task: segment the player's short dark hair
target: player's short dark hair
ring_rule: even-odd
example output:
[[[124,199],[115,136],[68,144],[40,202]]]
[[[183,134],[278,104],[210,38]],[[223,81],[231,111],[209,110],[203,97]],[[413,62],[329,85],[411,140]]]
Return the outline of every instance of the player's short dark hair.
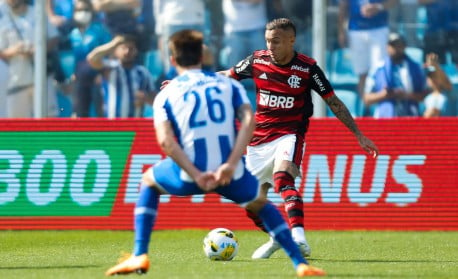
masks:
[[[179,66],[192,66],[201,63],[203,52],[203,33],[199,31],[195,30],[185,29],[187,30],[182,30],[175,33],[169,38],[169,46],[171,54],[174,58],[176,62]]]
[[[266,30],[270,30],[281,29],[286,31],[289,30],[293,31],[295,37],[296,35],[296,28],[294,24],[290,19],[286,18],[278,18],[271,21],[266,24]]]

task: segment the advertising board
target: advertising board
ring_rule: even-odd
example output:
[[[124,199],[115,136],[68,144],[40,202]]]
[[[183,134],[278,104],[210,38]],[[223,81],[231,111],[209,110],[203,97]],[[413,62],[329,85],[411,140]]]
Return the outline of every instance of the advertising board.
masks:
[[[458,118],[377,120],[373,119],[357,119],[358,125],[380,148],[380,156],[374,159],[364,153],[353,135],[335,118],[312,119],[306,139],[306,150],[301,168],[301,177],[296,178],[296,186],[303,193],[306,229],[318,230],[458,230]],[[101,229],[128,230],[133,228],[132,215],[142,171],[164,157],[155,140],[152,119],[107,120],[101,119],[67,120],[59,119],[41,120],[0,120],[0,229]],[[240,207],[214,194],[185,197],[161,196],[156,229],[213,228],[231,224],[232,229],[256,229]],[[269,191],[269,199],[278,206],[283,206],[280,196]]]

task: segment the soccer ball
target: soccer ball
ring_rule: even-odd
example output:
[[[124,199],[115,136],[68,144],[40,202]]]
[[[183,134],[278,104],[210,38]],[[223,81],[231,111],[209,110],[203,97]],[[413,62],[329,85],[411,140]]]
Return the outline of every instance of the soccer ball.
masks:
[[[210,231],[205,237],[203,241],[203,249],[205,254],[210,260],[221,261],[229,261],[233,259],[237,255],[239,246],[238,241],[234,234],[231,230],[224,228],[217,228]]]

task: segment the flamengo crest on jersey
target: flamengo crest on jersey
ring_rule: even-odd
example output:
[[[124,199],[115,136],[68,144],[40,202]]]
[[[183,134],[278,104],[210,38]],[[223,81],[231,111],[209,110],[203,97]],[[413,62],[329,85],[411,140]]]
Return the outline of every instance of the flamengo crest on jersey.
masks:
[[[300,84],[301,78],[295,75],[291,75],[288,79],[288,84],[289,84],[291,88],[299,88],[300,86]]]

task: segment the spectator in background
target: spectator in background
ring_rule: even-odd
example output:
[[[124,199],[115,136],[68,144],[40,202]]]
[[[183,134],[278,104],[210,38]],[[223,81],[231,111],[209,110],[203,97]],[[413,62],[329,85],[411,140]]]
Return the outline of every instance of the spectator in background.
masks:
[[[372,89],[364,95],[364,101],[366,105],[371,105],[375,104],[374,117],[379,118],[386,118],[404,116],[420,116],[419,104],[424,98],[426,94],[426,81],[423,69],[421,65],[414,61],[405,53],[406,43],[405,39],[399,33],[390,33],[387,47],[388,55],[383,65],[376,70],[372,79],[373,85],[368,82],[368,86]]]
[[[458,1],[451,1],[449,2],[450,6],[449,8],[450,22],[450,28],[448,38],[449,49],[453,63],[458,67]]]
[[[72,21],[74,6],[74,0],[47,0],[46,7],[47,13],[49,20],[58,30],[61,35],[66,35],[72,27]]]
[[[142,0],[141,9],[139,16],[137,18],[137,25],[138,35],[140,36],[139,45],[139,50],[142,54],[151,50],[157,48],[157,38],[155,34],[155,24],[154,13],[153,0]]]
[[[225,21],[224,28],[224,41],[225,47],[223,51],[225,57],[227,61],[224,61],[222,66],[225,68],[234,65],[254,51],[264,48],[264,28],[267,22],[266,4],[265,0],[223,0],[223,12]]]
[[[109,30],[113,36],[118,35],[122,35],[126,34],[135,35],[138,33],[137,24],[137,18],[140,14],[141,4],[142,4],[141,0],[92,0],[95,11],[104,13],[104,17],[105,23]]]
[[[0,56],[0,99],[4,101],[0,101],[0,118],[3,118],[7,116],[7,111],[6,102],[3,100],[6,100],[7,96],[7,91],[9,75],[9,71],[7,63]]]
[[[95,10],[103,14],[104,21],[112,36],[121,35],[136,36],[138,53],[137,56],[138,62],[143,64],[144,62],[146,52],[152,48],[152,44],[154,37],[152,31],[154,27],[152,0],[92,0]]]
[[[432,91],[425,97],[424,101],[425,109],[423,115],[426,118],[435,117],[446,114],[446,108],[447,98],[443,92],[452,90],[452,85],[449,79],[441,67],[438,60],[438,55],[431,53],[426,56],[425,68],[427,75],[427,83]]]
[[[33,86],[34,78],[33,72],[34,68],[33,57],[35,49],[33,45],[34,39],[35,16],[33,6],[27,5],[25,0],[6,0],[0,7],[2,15],[0,26],[0,56],[8,62],[9,74],[9,79],[7,96],[6,101],[8,109],[8,117],[33,117],[33,112],[34,90]],[[47,92],[48,108],[46,114],[52,117],[57,115],[57,104],[56,95],[52,78],[48,74],[48,85]],[[54,26],[47,22],[47,48],[49,54],[58,44],[57,31]],[[53,69],[47,69],[48,73]]]
[[[338,39],[340,47],[349,47],[352,62],[354,71],[359,77],[357,86],[357,90],[361,97],[364,91],[366,79],[368,74],[373,68],[382,63],[386,55],[386,45],[389,33],[388,20],[388,10],[398,3],[398,0],[340,0],[339,5],[338,27],[339,27]]]
[[[100,71],[105,70],[104,77],[104,103],[103,110],[107,118],[126,117],[142,117],[145,103],[151,104],[154,98],[155,93],[154,82],[152,76],[144,66],[137,63],[137,56],[138,52],[136,44],[136,37],[130,36],[116,36],[109,42],[96,48],[89,53],[87,57],[89,64],[95,69]],[[111,59],[104,59],[111,57]]]
[[[0,56],[0,99],[2,100],[6,100],[7,96],[7,91],[9,76],[9,71],[7,63],[5,59],[5,57]],[[3,118],[7,116],[6,108],[6,103],[7,102],[4,101],[0,102],[0,118]],[[2,22],[3,15],[2,10],[0,7],[0,22]],[[0,0],[0,6],[3,5],[3,0]]]
[[[394,6],[390,11],[389,19],[390,23],[390,29],[398,32],[403,34],[409,46],[417,47],[421,47],[421,43],[417,35],[417,28],[419,27],[417,22],[418,6],[419,8],[418,1],[420,0],[399,0],[399,4]]]
[[[111,40],[111,35],[105,26],[101,23],[95,20],[95,12],[90,0],[76,0],[74,9],[73,20],[76,27],[71,30],[69,37],[74,58],[75,63],[74,68],[75,73],[74,84],[74,110],[77,117],[89,117],[91,102],[99,109],[101,101],[96,98],[100,95],[100,86],[96,86],[95,81],[98,71],[91,68],[86,59],[87,55],[96,47],[105,44]],[[97,116],[102,116],[100,111],[96,112]]]
[[[208,47],[215,59],[214,62],[214,68],[218,70],[222,68],[219,61],[220,53],[224,45],[224,18],[222,6],[222,1],[205,0],[205,9],[206,7],[208,17],[206,19],[206,28],[209,28],[210,32],[210,37],[206,43]]]
[[[440,64],[446,64],[446,53],[450,51],[453,63],[458,65],[458,1],[446,0],[418,0],[420,4],[425,4],[427,16],[427,28],[425,32],[423,43],[424,43],[424,51],[425,55],[433,52],[438,55]]]
[[[174,33],[186,29],[191,29],[204,32],[205,26],[205,4],[204,0],[153,0],[154,7],[153,7],[155,22],[155,31],[159,41],[159,48],[161,52],[162,61],[164,66],[164,76],[170,75],[171,67],[169,59],[170,54],[168,46],[168,38]],[[204,40],[207,41],[208,37]]]

